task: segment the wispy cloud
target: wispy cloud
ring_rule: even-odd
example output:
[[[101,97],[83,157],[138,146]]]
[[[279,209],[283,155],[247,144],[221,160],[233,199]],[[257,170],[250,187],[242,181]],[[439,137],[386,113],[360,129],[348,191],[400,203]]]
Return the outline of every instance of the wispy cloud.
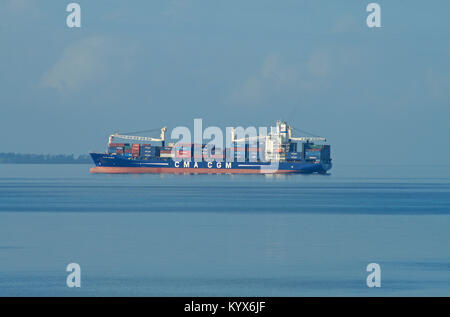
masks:
[[[354,32],[360,29],[361,26],[359,25],[357,20],[354,16],[347,14],[348,15],[339,16],[336,21],[332,26],[331,32],[335,33],[339,33]],[[362,21],[360,25],[363,25]]]
[[[114,50],[114,45],[109,39],[102,37],[91,37],[82,39],[75,43],[71,44],[65,48],[60,58],[42,77],[39,86],[56,89],[61,93],[78,90],[87,85],[93,82],[106,78],[109,68],[114,66],[109,64],[111,55]]]
[[[262,64],[259,70],[250,76],[233,91],[229,97],[229,102],[233,104],[247,105],[251,106],[263,103],[267,100],[278,95],[289,94],[296,95],[315,91],[319,89],[323,81],[331,70],[329,55],[324,51],[318,51],[310,54],[307,58],[298,61],[289,63],[284,61],[276,54],[268,54]]]
[[[316,78],[321,78],[326,77],[330,70],[330,57],[328,53],[324,51],[318,51],[311,55],[308,60],[306,66],[307,66],[308,74],[309,74]]]

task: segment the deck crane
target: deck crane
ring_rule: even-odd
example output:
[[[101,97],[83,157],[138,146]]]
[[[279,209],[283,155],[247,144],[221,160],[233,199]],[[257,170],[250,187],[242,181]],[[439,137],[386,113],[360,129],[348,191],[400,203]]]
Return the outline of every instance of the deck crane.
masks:
[[[116,138],[120,139],[137,141],[158,142],[162,142],[162,146],[166,145],[165,144],[165,133],[167,129],[168,128],[164,127],[160,129],[161,133],[160,134],[160,138],[154,138],[142,136],[135,136],[124,134],[119,134],[118,132],[109,136],[108,146]]]
[[[321,137],[317,136],[305,137],[292,137],[292,128],[290,125],[288,128],[288,139],[294,141],[308,142],[321,141],[326,141],[326,138]]]
[[[278,121],[277,124],[277,130],[279,134],[281,131],[281,134],[287,130],[288,135],[286,140],[283,137],[284,141],[288,141],[288,142],[293,141],[309,142],[322,141],[326,141],[326,138],[318,136],[293,137],[292,134],[292,129],[294,129],[290,126],[287,126],[285,122]],[[238,139],[235,138],[235,132],[233,127],[231,130],[232,142],[242,142],[256,140],[265,139],[268,137],[266,136],[259,136],[249,137]]]

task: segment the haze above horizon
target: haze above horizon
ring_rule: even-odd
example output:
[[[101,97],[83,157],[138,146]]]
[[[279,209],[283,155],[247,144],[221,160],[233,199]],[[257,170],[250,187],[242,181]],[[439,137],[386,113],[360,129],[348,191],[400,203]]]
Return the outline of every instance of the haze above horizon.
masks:
[[[0,3],[0,131],[4,137],[0,152],[85,154],[92,150],[104,151],[108,135],[116,131],[134,131],[161,127],[192,126],[193,118],[202,118],[205,126],[269,126],[281,119],[296,127],[327,137],[335,163],[394,164],[446,164],[450,155],[448,136],[450,132],[450,25],[447,15],[450,10],[450,1],[410,1],[404,2],[380,1],[382,25],[379,29],[366,27],[366,7],[370,1],[333,2],[329,1],[236,1],[218,2],[196,1],[153,1],[131,4],[125,1],[77,1],[82,9],[82,27],[69,29],[65,24],[67,1],[5,0]]]

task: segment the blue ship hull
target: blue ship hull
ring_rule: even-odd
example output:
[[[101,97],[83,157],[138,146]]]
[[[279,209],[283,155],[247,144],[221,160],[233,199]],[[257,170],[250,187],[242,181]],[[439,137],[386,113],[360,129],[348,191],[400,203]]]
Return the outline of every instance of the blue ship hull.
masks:
[[[102,153],[90,153],[91,156],[96,166],[90,170],[93,173],[192,173],[194,174],[207,173],[215,174],[220,173],[261,174],[278,173],[318,173],[325,174],[332,166],[331,162],[307,161],[300,160],[296,161],[285,161],[276,163],[266,162],[251,162],[247,161],[243,162],[209,161],[202,161],[186,160],[176,161],[171,158],[161,158],[147,159],[133,158],[120,155],[113,155]]]

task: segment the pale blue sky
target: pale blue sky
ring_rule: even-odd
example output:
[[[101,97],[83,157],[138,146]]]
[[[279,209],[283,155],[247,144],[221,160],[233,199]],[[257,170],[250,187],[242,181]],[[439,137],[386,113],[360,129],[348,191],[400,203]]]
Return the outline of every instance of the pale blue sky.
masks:
[[[399,164],[448,163],[450,155],[450,23],[448,16],[450,1],[378,1],[382,9],[382,29],[370,29],[365,25],[367,1],[143,1],[79,0],[82,10],[82,28],[67,29],[65,7],[71,1],[0,0],[0,131],[2,139],[0,152],[69,153],[81,154],[92,150],[103,151],[109,134],[115,130],[128,131],[192,124],[194,118],[204,118],[204,125],[232,126],[269,125],[280,119],[288,120],[293,126],[328,137],[335,163]]]

